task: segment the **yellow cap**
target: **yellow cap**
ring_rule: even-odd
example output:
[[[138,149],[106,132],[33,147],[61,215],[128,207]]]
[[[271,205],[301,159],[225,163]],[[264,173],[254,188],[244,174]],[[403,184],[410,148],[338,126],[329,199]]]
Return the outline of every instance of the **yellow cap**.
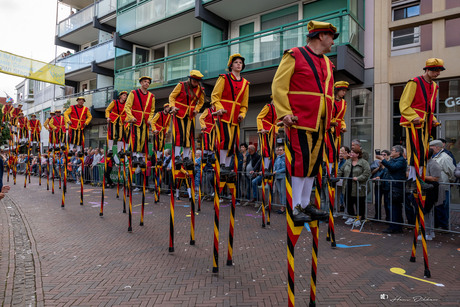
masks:
[[[78,102],[78,100],[82,100],[86,102],[85,97],[81,96],[76,99]]]
[[[337,28],[330,23],[317,21],[312,20],[308,23],[307,28],[309,32],[310,33],[306,35],[309,37],[315,37],[318,33],[323,32],[328,32],[333,34],[335,36],[332,38],[336,39],[339,35],[339,33],[337,33]]]
[[[245,58],[240,55],[242,54],[236,53],[234,54],[233,54],[229,57],[229,61],[228,62],[227,67],[230,67],[232,65],[233,61],[237,59],[238,58],[240,58],[243,62],[243,70],[245,67]]]
[[[32,114],[29,116],[33,117],[36,117],[36,114]]]
[[[118,97],[119,97],[123,94],[128,94],[127,91],[121,91],[120,93],[119,91]]]
[[[139,82],[140,82],[145,79],[147,79],[151,82],[150,83],[152,82],[152,78],[148,76],[143,76],[139,78]]]
[[[334,86],[335,89],[348,89],[349,85],[349,83],[345,81],[339,81],[335,83]]]
[[[61,113],[61,110],[59,109],[57,109],[53,112],[58,113],[58,112]]]
[[[422,69],[434,70],[438,70],[438,69],[442,71],[445,70],[444,63],[445,62],[441,59],[435,58],[429,58],[426,62],[426,64],[424,68]]]
[[[197,80],[201,80],[203,76],[203,74],[198,70],[192,70],[191,72],[190,70],[190,74],[189,77]]]
[[[55,112],[53,110],[51,113],[50,111],[50,115],[55,114]]]
[[[170,106],[169,103],[166,103],[162,106],[165,108]]]
[[[20,103],[16,105],[19,106],[17,107],[22,106],[24,105]]]

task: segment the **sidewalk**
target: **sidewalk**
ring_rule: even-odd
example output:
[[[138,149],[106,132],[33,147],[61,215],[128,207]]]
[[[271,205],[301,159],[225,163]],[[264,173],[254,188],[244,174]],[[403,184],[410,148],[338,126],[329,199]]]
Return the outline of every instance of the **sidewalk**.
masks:
[[[46,179],[39,188],[36,176],[25,190],[21,184],[25,178],[18,175],[18,183],[0,204],[0,279],[1,283],[0,299],[6,305],[71,306],[288,306],[285,215],[271,214],[271,225],[261,229],[261,217],[253,207],[236,207],[233,266],[226,266],[227,259],[230,205],[224,202],[220,207],[219,274],[212,274],[213,227],[214,213],[212,202],[205,202],[196,218],[196,246],[190,246],[190,208],[187,200],[177,201],[175,209],[175,253],[169,253],[169,198],[162,194],[160,204],[153,204],[153,194],[147,194],[143,228],[139,226],[141,193],[133,193],[133,232],[128,234],[128,215],[122,213],[123,198],[115,199],[116,189],[106,190],[104,217],[99,217],[101,189],[85,185],[84,206],[79,206],[80,186],[73,183],[68,185],[65,208],[61,209],[61,191],[56,183],[54,196],[46,188]],[[386,235],[380,233],[387,225],[367,222],[362,233],[352,232],[340,217],[336,221],[336,239],[344,248],[331,249],[326,239],[327,226],[321,223],[318,259],[317,306],[458,306],[460,302],[460,235],[437,234],[435,240],[427,242],[432,279],[423,279],[423,254],[420,240],[417,246],[417,263],[409,263],[414,233],[406,229],[404,234]],[[312,238],[305,228],[297,243],[295,251],[296,266],[295,274],[296,306],[307,306],[309,301]],[[392,273],[390,268],[403,268],[407,274],[430,282],[441,283],[444,287]]]

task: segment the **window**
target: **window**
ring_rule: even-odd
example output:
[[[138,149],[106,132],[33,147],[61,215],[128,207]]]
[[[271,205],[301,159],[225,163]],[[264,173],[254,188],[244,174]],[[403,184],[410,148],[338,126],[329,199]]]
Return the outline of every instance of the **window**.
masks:
[[[145,49],[140,47],[135,46],[135,61],[134,65],[135,65],[147,62],[149,61],[149,56],[150,52],[149,49]]]
[[[420,50],[420,27],[410,27],[393,31],[392,30],[391,36],[391,40],[392,56],[397,55],[419,52]],[[393,1],[392,18],[393,21],[401,20],[412,17],[420,15],[420,2],[412,1]],[[397,50],[404,50],[398,52]]]
[[[351,92],[350,106],[349,110],[351,110],[351,139],[357,139],[361,142],[363,149],[370,153],[372,149],[373,129],[373,96],[372,89],[363,88],[361,89],[352,89]]]

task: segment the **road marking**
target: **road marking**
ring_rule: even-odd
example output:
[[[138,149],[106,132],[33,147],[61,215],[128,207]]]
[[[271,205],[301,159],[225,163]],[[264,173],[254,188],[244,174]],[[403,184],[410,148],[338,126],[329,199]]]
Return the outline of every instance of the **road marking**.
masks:
[[[439,287],[444,287],[444,285],[440,283],[437,283],[426,280],[412,276],[405,274],[407,272],[403,269],[399,268],[392,268],[389,270],[393,273],[410,278],[435,285]]]
[[[364,247],[371,246],[371,244],[358,245],[354,245],[350,246],[343,244],[336,244],[337,247],[342,248],[349,248],[360,247]]]
[[[376,235],[380,236],[384,234],[377,233],[365,232],[360,231],[362,232],[360,232],[358,229],[354,229],[350,231],[352,231],[352,232],[364,234]]]

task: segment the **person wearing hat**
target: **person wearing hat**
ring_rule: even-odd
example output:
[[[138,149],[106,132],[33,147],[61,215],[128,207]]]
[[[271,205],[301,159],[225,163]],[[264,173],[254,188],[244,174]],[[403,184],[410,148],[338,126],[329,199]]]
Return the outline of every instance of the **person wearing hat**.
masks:
[[[332,115],[331,119],[330,128],[327,132],[328,134],[328,138],[325,145],[326,147],[326,152],[328,156],[329,166],[330,164],[329,170],[332,171],[334,163],[338,158],[339,146],[339,141],[342,133],[346,132],[346,124],[344,118],[346,111],[347,104],[344,98],[349,87],[349,83],[345,81],[339,81],[334,84],[334,97],[335,97],[332,111]]]
[[[10,113],[10,122],[13,128],[13,131],[16,131],[17,124],[17,120],[19,116],[19,112],[20,114],[22,111],[22,104],[18,104],[16,108],[14,107],[11,108]]]
[[[20,112],[17,118],[16,124],[19,132],[19,140],[22,145],[26,144],[29,137],[28,136],[28,121],[27,117],[24,116],[23,112]]]
[[[261,149],[263,150],[262,155],[264,162],[265,168],[269,168],[270,163],[270,159],[274,150],[275,137],[278,132],[279,128],[277,125],[277,116],[275,107],[273,103],[272,95],[271,98],[271,102],[265,105],[257,117],[257,124],[258,132],[261,133],[261,139],[263,136],[265,146],[263,149],[261,144]]]
[[[433,150],[433,154],[432,159],[440,165],[441,169],[441,173],[439,189],[439,194],[438,201],[434,209],[435,223],[435,228],[442,228],[448,230],[449,228],[449,196],[450,186],[447,184],[442,184],[444,183],[455,182],[455,167],[450,156],[445,152],[444,147],[442,140],[438,139],[430,142],[429,147]]]
[[[57,145],[61,147],[65,145],[66,139],[66,129],[65,120],[61,113],[61,110],[57,109],[56,111],[55,109],[55,114],[50,120],[48,125],[52,130],[52,136],[51,141],[53,145]]]
[[[406,128],[406,143],[408,163],[410,167],[408,179],[415,183],[416,178],[421,176],[421,170],[427,163],[427,157],[426,157],[428,141],[432,128],[440,125],[434,115],[435,111],[436,101],[438,86],[434,81],[444,69],[444,60],[436,58],[429,58],[426,62],[423,75],[411,79],[406,85],[399,102],[399,107],[401,115],[400,125]],[[420,169],[416,171],[414,159],[418,159]],[[422,180],[422,189],[427,188]]]
[[[292,158],[291,163],[286,167],[291,167],[292,179],[292,205],[292,213],[294,222],[308,222],[319,219],[327,221],[328,213],[318,209],[310,203],[310,198],[314,180],[323,161],[324,137],[325,133],[330,127],[332,116],[334,88],[333,64],[325,54],[330,52],[338,35],[336,27],[329,23],[316,21],[308,22],[307,46],[297,47],[285,51],[274,78],[272,85],[273,98],[278,118],[283,121],[288,142],[288,149]]]
[[[214,87],[211,97],[211,103],[216,109],[216,111],[220,117],[219,123],[220,143],[220,164],[224,163],[227,170],[230,170],[230,164],[232,159],[232,155],[236,154],[235,149],[237,149],[239,144],[235,144],[237,131],[239,124],[246,116],[248,107],[249,91],[249,82],[240,75],[245,67],[245,58],[238,53],[230,55],[227,65],[229,74],[220,74]]]
[[[178,160],[180,159],[180,155],[181,147],[183,147],[183,154],[184,158],[189,157],[193,130],[192,125],[195,117],[199,112],[204,103],[204,90],[200,83],[203,76],[199,70],[192,70],[187,81],[178,83],[172,92],[169,97],[169,104],[171,111],[175,116],[172,123],[175,125],[175,142],[174,153]]]
[[[127,91],[121,91],[118,95],[118,99],[114,99],[109,105],[106,109],[105,114],[107,122],[110,126],[108,130],[108,136],[109,142],[108,146],[110,150],[113,146],[114,140],[117,140],[117,151],[119,155],[123,148],[123,144],[127,145],[129,140],[127,139],[124,124],[126,118],[126,114],[124,109],[126,100],[128,95]]]
[[[92,116],[90,110],[84,105],[85,99],[84,97],[77,97],[77,105],[70,106],[64,113],[65,122],[68,126],[69,130],[69,136],[68,140],[69,144],[69,148],[72,152],[73,147],[77,145],[77,151],[81,151],[82,143],[84,147],[84,128],[92,121]]]
[[[31,114],[31,119],[30,119],[28,124],[28,128],[30,132],[31,139],[31,143],[34,145],[37,145],[40,141],[41,124],[39,120],[37,119],[35,114]]]
[[[168,103],[164,103],[163,110],[156,113],[152,121],[152,128],[154,136],[154,142],[153,147],[157,154],[157,158],[161,157],[164,149],[165,143],[165,134],[168,132],[170,124],[170,108]]]
[[[127,116],[124,123],[133,123],[132,131],[128,132],[130,140],[131,150],[139,159],[144,157],[144,153],[147,153],[148,143],[148,137],[149,133],[148,126],[152,121],[155,109],[155,97],[148,89],[153,79],[147,76],[142,76],[139,80],[140,85],[141,85],[139,89],[131,91],[126,101],[125,110]],[[146,161],[142,162],[146,164]]]
[[[53,140],[53,131],[49,124],[55,114],[54,110],[53,112],[50,112],[49,116],[45,121],[43,125],[46,130],[48,130],[49,134],[49,142],[51,143],[55,142]]]
[[[205,157],[213,152],[215,143],[216,132],[215,128],[216,118],[213,114],[216,110],[214,106],[211,106],[205,110],[200,117],[199,120],[201,128],[203,142],[202,146],[203,157]]]
[[[7,125],[10,121],[11,112],[13,108],[13,104],[12,106],[13,101],[11,97],[8,97],[6,101],[6,106],[5,104],[2,108],[2,123],[7,123]]]

